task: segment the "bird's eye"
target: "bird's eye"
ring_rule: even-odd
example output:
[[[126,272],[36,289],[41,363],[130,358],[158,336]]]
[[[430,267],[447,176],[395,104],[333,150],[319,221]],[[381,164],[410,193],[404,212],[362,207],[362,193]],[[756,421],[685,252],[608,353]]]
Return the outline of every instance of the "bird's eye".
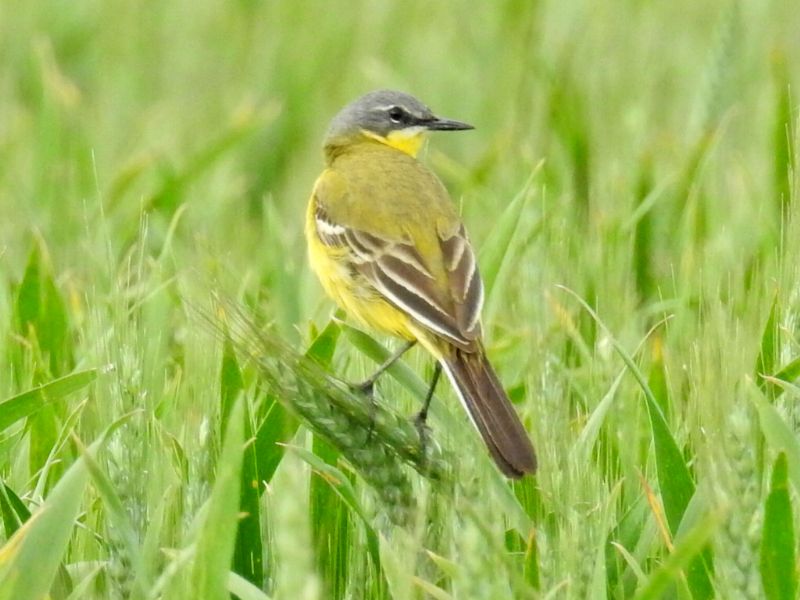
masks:
[[[388,114],[391,120],[395,123],[401,123],[404,119],[405,113],[402,108],[397,106],[393,106],[388,110]]]

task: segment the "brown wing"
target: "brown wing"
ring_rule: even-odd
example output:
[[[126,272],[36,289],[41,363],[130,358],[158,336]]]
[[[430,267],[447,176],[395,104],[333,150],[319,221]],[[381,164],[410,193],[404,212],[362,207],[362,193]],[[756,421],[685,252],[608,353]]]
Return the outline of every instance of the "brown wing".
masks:
[[[465,338],[474,340],[481,335],[480,316],[484,299],[484,290],[474,253],[467,237],[464,226],[462,223],[456,231],[445,239],[439,238],[445,267],[449,277],[451,294],[454,304],[454,316],[460,332]]]
[[[318,200],[315,209],[316,230],[321,242],[329,246],[347,249],[351,263],[388,301],[406,312],[422,325],[451,343],[466,350],[472,349],[480,331],[479,316],[484,295],[474,256],[464,233],[463,226],[453,235],[440,242],[446,272],[449,278],[451,296],[443,295],[422,255],[410,240],[390,240],[334,222],[328,215]]]

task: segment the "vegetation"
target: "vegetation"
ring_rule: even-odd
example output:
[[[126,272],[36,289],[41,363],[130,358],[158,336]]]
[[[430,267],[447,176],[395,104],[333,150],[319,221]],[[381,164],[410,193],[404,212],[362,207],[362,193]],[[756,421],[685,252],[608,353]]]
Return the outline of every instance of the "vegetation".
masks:
[[[181,1],[143,4],[118,0],[12,2],[0,1],[0,589],[0,599],[78,598],[467,598],[792,598],[796,597],[800,475],[800,218],[797,99],[800,14],[790,2],[461,2]],[[333,308],[306,267],[302,223],[307,195],[322,165],[320,144],[327,122],[345,102],[380,86],[413,92],[440,114],[476,124],[476,131],[434,137],[422,157],[443,179],[463,211],[488,289],[484,320],[490,355],[536,445],[541,463],[538,476],[511,484],[498,474],[447,385],[440,386],[423,440],[412,422],[432,370],[431,359],[417,349],[380,381],[373,402],[341,382],[362,380],[396,343],[356,329]]]

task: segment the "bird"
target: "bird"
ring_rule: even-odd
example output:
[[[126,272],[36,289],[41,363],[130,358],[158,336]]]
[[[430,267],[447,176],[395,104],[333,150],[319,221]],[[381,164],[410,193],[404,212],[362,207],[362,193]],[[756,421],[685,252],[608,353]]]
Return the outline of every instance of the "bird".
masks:
[[[375,90],[364,95],[342,108],[331,121],[323,144],[325,167],[315,182],[306,211],[305,232],[309,262],[326,293],[345,311],[363,326],[399,338],[406,342],[361,387],[369,392],[379,375],[418,342],[436,361],[429,391],[418,417],[423,421],[443,369],[501,473],[514,480],[536,472],[538,462],[532,443],[485,353],[481,322],[484,289],[474,251],[458,211],[442,181],[416,157],[431,132],[475,129],[467,123],[437,116],[415,96],[395,90]]]

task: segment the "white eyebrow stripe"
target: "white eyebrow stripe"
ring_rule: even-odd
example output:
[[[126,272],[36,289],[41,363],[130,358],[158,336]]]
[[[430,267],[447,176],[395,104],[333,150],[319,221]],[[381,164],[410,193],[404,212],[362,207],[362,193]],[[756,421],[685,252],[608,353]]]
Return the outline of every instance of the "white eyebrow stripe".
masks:
[[[375,110],[378,110],[382,111],[391,109],[396,107],[406,111],[406,112],[410,112],[403,105],[397,104],[390,104],[388,105],[384,105],[375,107]]]

